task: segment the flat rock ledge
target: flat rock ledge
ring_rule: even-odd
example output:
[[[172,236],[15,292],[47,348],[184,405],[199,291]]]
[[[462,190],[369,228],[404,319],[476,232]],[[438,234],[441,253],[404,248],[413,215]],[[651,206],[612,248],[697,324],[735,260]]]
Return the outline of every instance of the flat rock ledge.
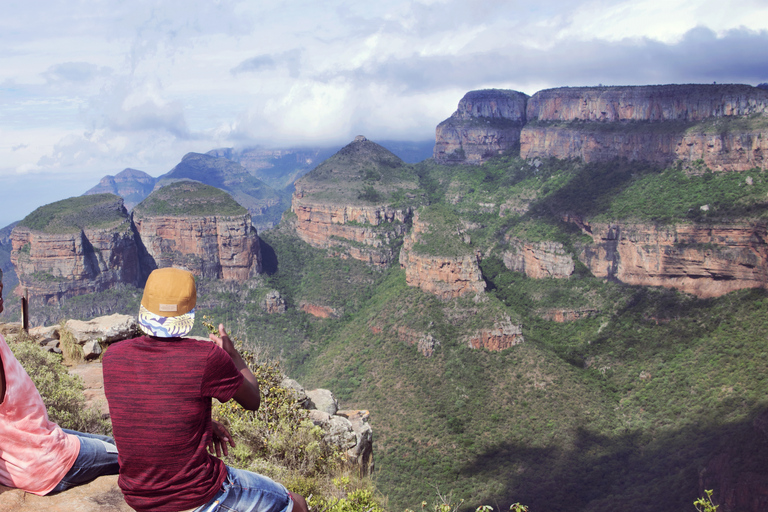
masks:
[[[39,496],[16,489],[10,488],[0,485],[0,512],[133,512],[132,508],[127,505],[117,484],[117,475],[101,477],[85,485],[79,486],[51,496]]]

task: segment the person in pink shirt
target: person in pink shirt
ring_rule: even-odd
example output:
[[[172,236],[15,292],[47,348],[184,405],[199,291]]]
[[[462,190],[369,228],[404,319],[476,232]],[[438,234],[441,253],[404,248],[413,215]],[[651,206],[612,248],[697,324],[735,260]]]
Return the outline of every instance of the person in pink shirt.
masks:
[[[0,484],[40,495],[53,494],[89,482],[101,475],[118,474],[119,470],[117,449],[112,438],[62,429],[48,418],[47,411],[40,395],[29,376],[13,354],[4,338],[0,334]],[[2,272],[0,269],[0,312],[3,311],[2,289]]]

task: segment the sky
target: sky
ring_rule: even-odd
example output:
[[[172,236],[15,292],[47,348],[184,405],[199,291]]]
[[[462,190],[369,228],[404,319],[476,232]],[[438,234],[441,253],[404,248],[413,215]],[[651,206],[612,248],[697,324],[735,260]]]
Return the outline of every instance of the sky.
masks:
[[[203,152],[222,147],[344,145],[360,133],[371,140],[431,140],[437,124],[452,114],[466,91],[488,88],[514,89],[530,95],[541,89],[565,86],[666,84],[671,83],[743,83],[753,85],[768,82],[768,0],[742,0],[736,4],[719,0],[353,0],[277,0],[267,1],[205,0],[106,0],[28,1],[4,0],[0,30],[0,227],[21,219],[41,205],[82,194],[102,178],[130,167],[158,176],[172,169],[188,151]]]

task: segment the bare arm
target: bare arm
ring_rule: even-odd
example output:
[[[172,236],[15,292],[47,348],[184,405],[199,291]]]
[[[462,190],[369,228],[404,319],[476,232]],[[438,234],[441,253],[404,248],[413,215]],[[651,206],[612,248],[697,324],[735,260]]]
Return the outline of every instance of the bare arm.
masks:
[[[244,379],[241,385],[236,392],[233,398],[236,401],[247,410],[257,410],[260,405],[260,394],[259,385],[257,380],[230,339],[225,330],[223,324],[219,324],[219,336],[212,334],[209,335],[210,339],[229,354],[238,371],[243,375]]]

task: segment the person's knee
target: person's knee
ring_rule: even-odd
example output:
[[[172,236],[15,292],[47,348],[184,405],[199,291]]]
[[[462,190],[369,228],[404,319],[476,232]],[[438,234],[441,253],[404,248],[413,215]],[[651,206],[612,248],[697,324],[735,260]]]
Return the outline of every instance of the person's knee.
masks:
[[[303,496],[296,494],[291,492],[290,495],[293,502],[293,508],[294,512],[308,512],[308,507],[306,501]]]

